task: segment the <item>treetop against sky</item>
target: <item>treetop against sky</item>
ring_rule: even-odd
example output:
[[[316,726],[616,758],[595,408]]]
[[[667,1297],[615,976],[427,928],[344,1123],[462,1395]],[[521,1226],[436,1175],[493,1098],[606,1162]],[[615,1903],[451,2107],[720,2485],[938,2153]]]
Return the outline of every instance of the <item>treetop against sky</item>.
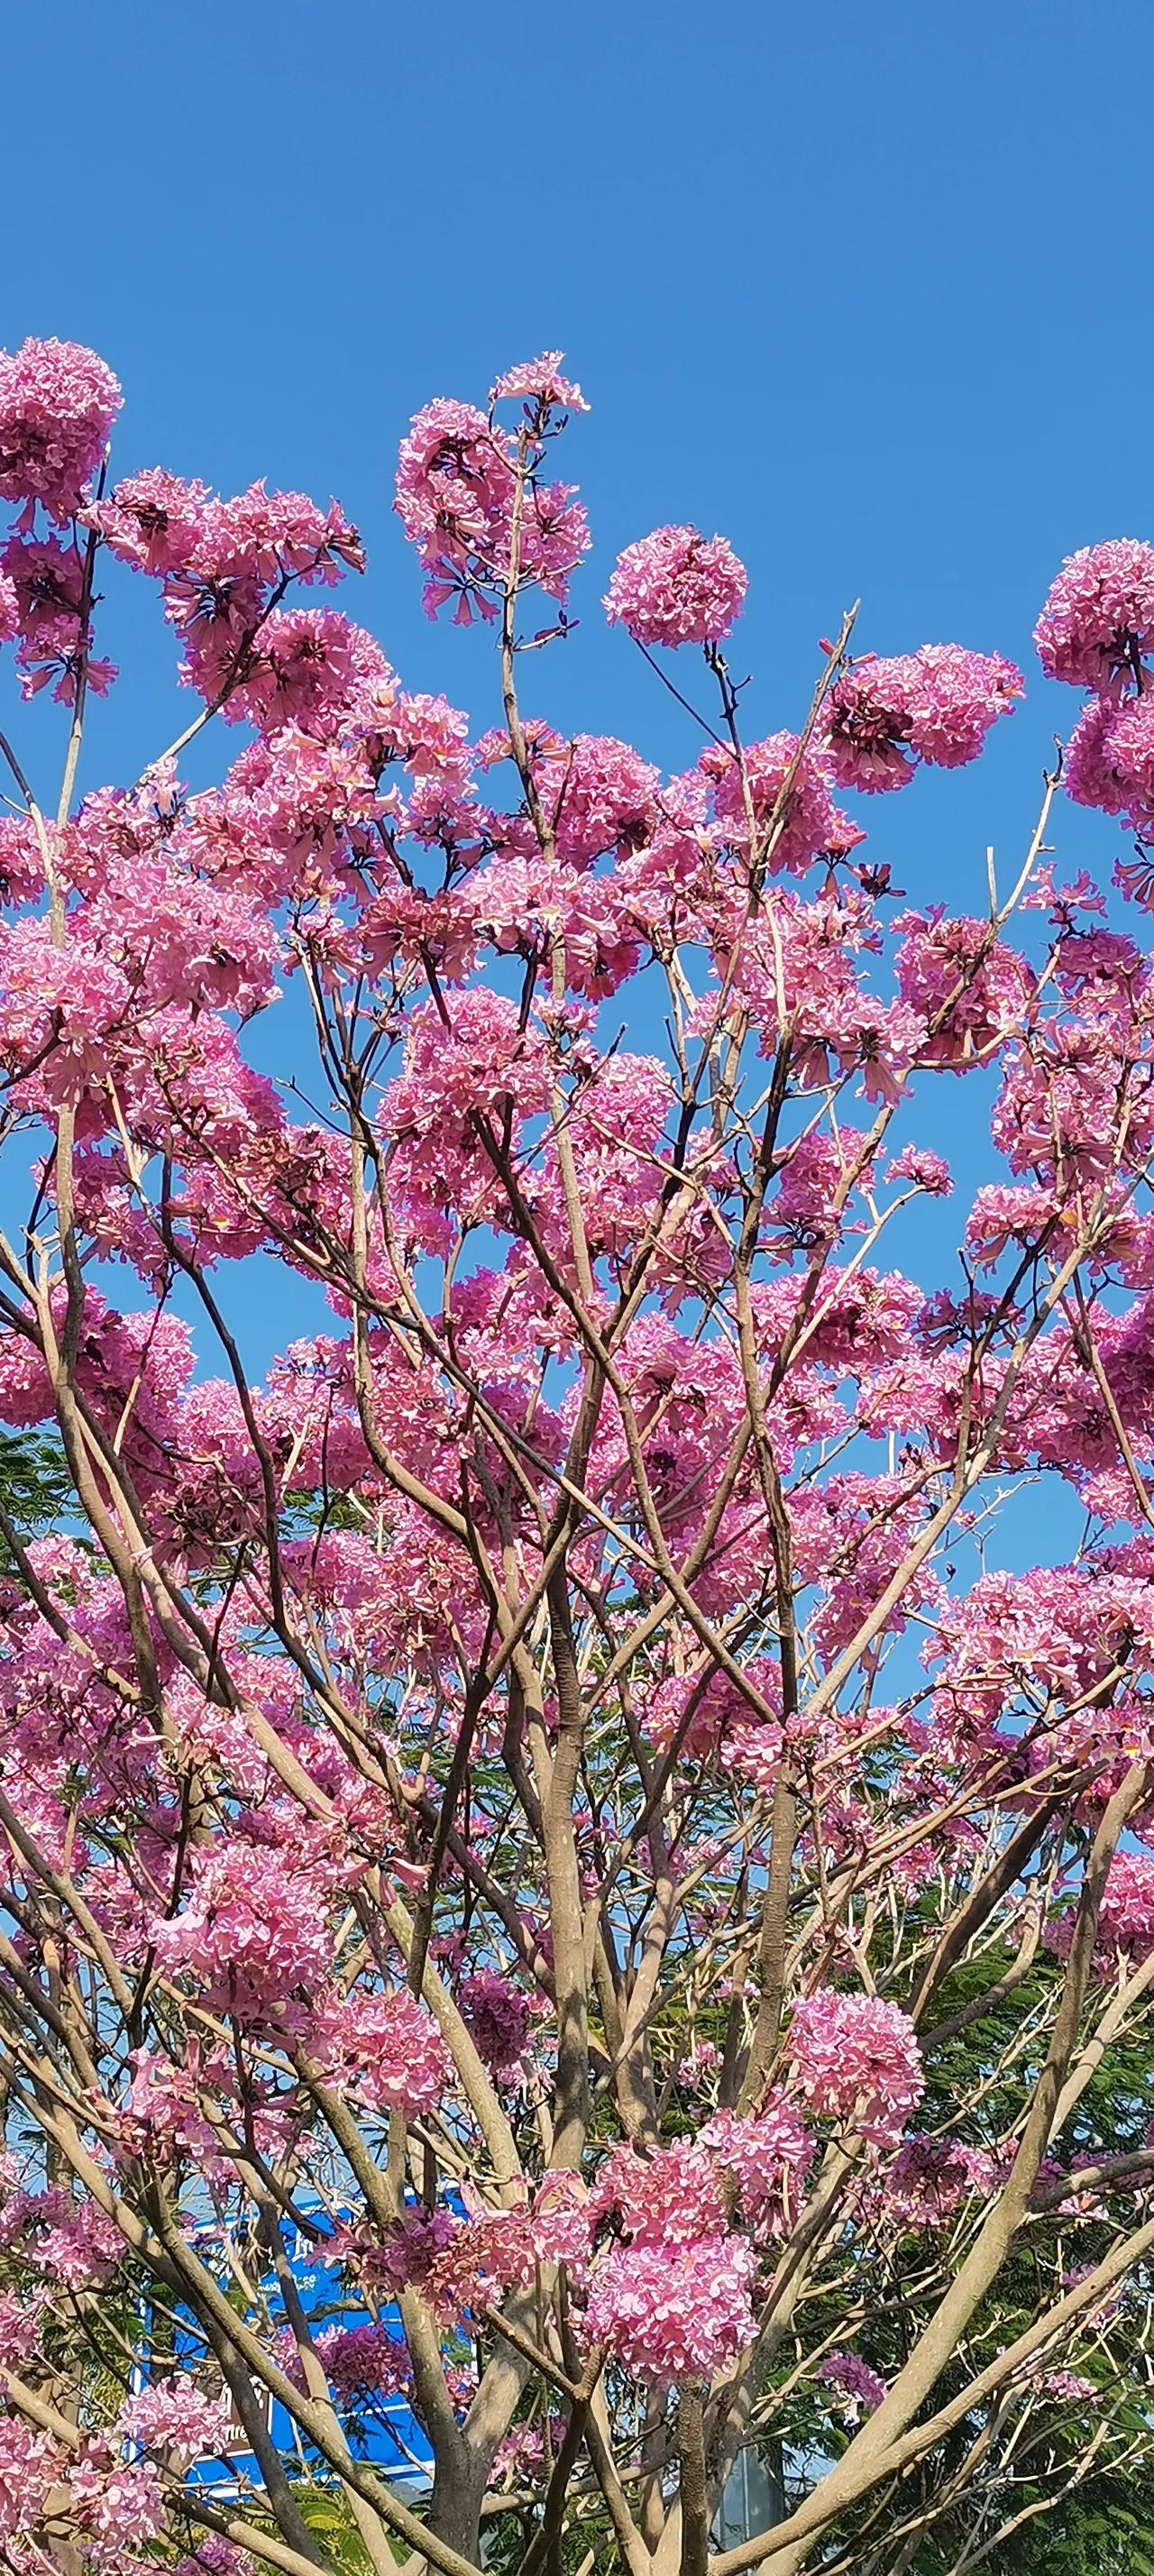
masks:
[[[876,656],[850,610],[805,672],[798,728],[769,730],[739,654],[748,574],[728,538],[673,519],[624,544],[603,607],[677,711],[689,757],[670,775],[618,734],[570,730],[535,710],[541,672],[563,666],[591,531],[568,465],[587,407],[556,351],[506,371],[483,401],[432,400],[401,439],[394,500],[432,623],[489,637],[493,701],[482,726],[398,672],[333,591],[364,574],[365,546],[343,508],[257,482],[230,497],[160,466],[118,473],[119,384],[89,348],[36,337],[0,359],[0,626],[4,663],[0,1061],[13,1219],[0,1237],[2,1639],[0,2054],[6,2121],[0,2519],[19,2576],[70,2547],[90,2569],[328,2565],[338,2544],[383,2571],[399,2546],[458,2576],[489,2546],[527,2575],[548,2560],[703,2576],[731,2468],[751,2444],[784,2463],[784,2521],[713,2557],[715,2576],[810,2560],[961,2569],[1037,2506],[1146,2461],[1151,2088],[1138,2017],[1153,1974],[1154,968],[1143,944],[1152,895],[1154,548],[1137,537],[1092,542],[1057,568],[1034,630],[1038,663],[1073,709],[1022,853],[929,905],[909,901],[867,835],[889,799],[942,791],[1017,719],[1026,676],[999,651],[940,641]],[[152,596],[154,652],[172,638],[188,717],[132,779],[77,788],[90,718],[131,680],[102,647],[121,584]],[[250,1374],[231,1316],[254,1264],[309,1291],[313,1324]],[[1000,1518],[1025,1487],[1062,1492],[1077,1538],[1015,1573],[992,1561]],[[367,2417],[403,2390],[434,2460],[420,2510],[380,2473]],[[956,1198],[934,1102],[971,1084],[992,1104],[977,1185]],[[1109,885],[1060,863],[1066,816],[1082,806],[1126,839]],[[289,2245],[318,2244],[343,2284],[328,2321],[302,2306]],[[292,1062],[257,1055],[282,985],[297,994]],[[218,2491],[189,2465],[227,2452],[239,2422],[245,2467]]]

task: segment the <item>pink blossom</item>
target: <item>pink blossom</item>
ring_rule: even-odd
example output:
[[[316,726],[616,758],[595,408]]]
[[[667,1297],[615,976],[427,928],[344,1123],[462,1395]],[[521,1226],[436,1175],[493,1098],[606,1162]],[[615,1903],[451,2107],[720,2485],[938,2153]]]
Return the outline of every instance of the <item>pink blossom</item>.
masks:
[[[1078,2405],[1101,2402],[1102,2392],[1095,2382],[1083,2375],[1063,2370],[1044,2373],[1039,2384],[1046,2393],[1064,2404]]]
[[[458,619],[466,623],[474,606],[491,619],[510,570],[517,482],[514,449],[504,433],[473,407],[442,398],[417,414],[400,449],[395,502],[406,535],[415,546],[426,572],[425,607],[431,617],[451,598],[456,598]],[[570,486],[542,484],[531,470],[522,506],[515,579],[538,585],[563,605],[570,575],[590,542],[584,513]]]
[[[519,2067],[529,2028],[529,2011],[526,1998],[518,1987],[495,1972],[483,1969],[466,1978],[458,1989],[458,2004],[482,2058],[495,2075],[508,2079]]]
[[[611,2248],[596,2266],[584,2322],[585,2338],[590,2345],[605,2344],[635,2377],[659,2384],[710,2375],[753,2341],[757,2326],[749,2298],[757,2260],[751,2247],[742,2238],[709,2239],[681,2244],[674,2259],[667,2244],[643,2242]]]
[[[536,2260],[544,2264],[565,2263],[572,2284],[580,2284],[587,2274],[598,2207],[596,2199],[588,2193],[580,2177],[563,2169],[546,2174],[535,2192],[532,2209],[531,2232]]]
[[[173,2451],[188,2458],[217,2454],[227,2446],[232,2416],[227,2399],[207,2396],[190,2376],[150,2382],[123,2410],[118,2423],[125,2434],[149,2448]]]
[[[289,724],[317,732],[354,709],[363,667],[377,662],[376,647],[352,622],[337,611],[295,608],[266,613],[259,628],[259,649],[246,661],[245,674],[231,694],[224,712],[229,722],[248,720],[268,735]]]
[[[844,2410],[850,2422],[856,2422],[863,2413],[874,2413],[887,2394],[885,2382],[857,2355],[843,2350],[832,2350],[820,2366],[819,2377],[844,2403]]]
[[[520,399],[530,408],[543,407],[585,412],[590,408],[582,396],[580,387],[564,378],[559,371],[564,352],[558,350],[547,352],[533,361],[524,362],[501,374],[490,391],[490,407],[504,399]]]
[[[500,548],[507,539],[514,475],[505,443],[476,408],[440,399],[416,414],[399,454],[395,502],[406,536],[417,545],[431,575],[443,564],[463,571],[471,564],[482,579],[490,580],[501,569]]]
[[[195,552],[188,569],[206,583],[246,578],[269,587],[287,579],[332,584],[348,569],[363,570],[365,557],[360,535],[334,500],[325,509],[306,495],[295,491],[268,491],[262,479],[228,500],[213,497],[197,514]]]
[[[622,623],[633,638],[644,646],[718,643],[729,633],[741,610],[748,585],[747,573],[724,537],[706,538],[689,525],[669,525],[628,546],[618,558],[604,603],[609,621]]]
[[[9,2541],[35,2527],[49,2489],[59,2472],[61,2457],[48,2435],[34,2431],[15,2416],[0,2417],[0,2540]]]
[[[39,2193],[16,2189],[0,2209],[0,2246],[19,2243],[25,2253],[34,2257],[37,2267],[47,2282],[74,2290],[105,2282],[123,2251],[123,2240],[116,2222],[95,2201],[71,2198],[64,2186],[54,2185]]]
[[[153,2541],[164,2525],[164,2509],[160,2488],[152,2468],[145,2461],[125,2459],[106,2436],[96,2435],[79,2454],[71,2455],[67,2469],[68,2503],[78,2515],[81,2529],[93,2538],[97,2566],[107,2565],[107,2552],[115,2548],[114,2567],[122,2566],[124,2550]]]
[[[204,511],[210,497],[207,488],[199,482],[189,483],[156,467],[120,481],[103,500],[85,512],[85,522],[97,529],[111,552],[124,562],[156,576],[167,576],[189,567],[203,538]]]
[[[1102,1897],[1097,1928],[1097,1949],[1106,1956],[1122,1956],[1133,1966],[1145,1960],[1154,1948],[1154,1855],[1145,1851],[1124,1849],[1116,1852],[1111,1860]],[[1077,1909],[1070,1903],[1058,1915],[1047,1931],[1049,1944],[1061,1957],[1068,1953]]]
[[[158,1918],[151,1933],[154,1952],[168,1974],[190,1978],[212,2008],[232,2012],[242,2021],[266,2027],[287,2011],[293,2019],[293,1999],[316,1992],[330,1961],[330,1942],[322,1894],[315,1880],[298,1870],[290,1854],[217,1837],[198,1855],[185,1905],[175,1915]]]
[[[865,656],[837,680],[824,705],[822,722],[838,784],[873,792],[905,786],[919,758],[934,766],[957,767],[977,757],[990,726],[1010,708],[1025,686],[1020,673],[1000,655],[986,656],[952,645],[924,646],[914,653],[884,661]]]
[[[356,2086],[366,2105],[375,2110],[402,2109],[411,2117],[437,2108],[451,2072],[448,2053],[432,2015],[406,1991],[377,1994],[357,1991],[327,2006],[317,2044],[329,2080]]]
[[[897,956],[897,984],[902,1001],[928,1024],[922,1058],[943,1063],[958,1071],[991,1055],[1024,1020],[1034,993],[1034,980],[1021,957],[1002,940],[992,937],[989,923],[975,916],[950,918],[942,905],[923,912],[900,913],[892,927],[902,943]]]
[[[429,2217],[410,2216],[390,2230],[381,2240],[343,2225],[335,2226],[327,2243],[332,2260],[341,2264],[353,2278],[374,2293],[393,2293],[412,2284],[425,2286],[450,2251],[458,2232],[458,2224],[446,2209],[435,2210]]]
[[[1108,1871],[1099,1920],[1099,1941],[1128,1953],[1136,1962],[1147,1957],[1154,1946],[1154,1854],[1137,1850],[1121,1850],[1114,1854]]]
[[[1130,686],[1136,686],[1154,633],[1154,549],[1142,540],[1112,540],[1081,549],[1066,559],[1049,592],[1034,633],[1042,668],[1051,676],[1114,697]]]
[[[542,2423],[515,2422],[500,2444],[494,2461],[492,2474],[495,2481],[509,2480],[520,2482],[541,2472],[545,2457],[545,2433]],[[554,2459],[565,2429],[565,2418],[555,2415],[550,2418],[550,2434]]]
[[[922,2062],[912,2024],[901,2008],[881,1997],[819,1989],[795,2004],[790,2032],[790,2050],[806,2098],[820,2115],[853,2122],[866,2136],[883,2145],[897,2138],[925,2088]]]
[[[43,2310],[49,2295],[45,2284],[33,2294],[26,2293],[19,2301],[8,2293],[0,2293],[0,2365],[18,2367],[41,2348],[43,2340]]]
[[[197,2070],[177,2067],[160,2052],[138,2049],[131,2054],[132,2079],[123,2103],[127,2135],[133,2146],[143,2143],[151,2157],[165,2164],[182,2152],[195,2154],[203,2170],[210,2170],[218,2154],[217,2143],[200,2101]]]
[[[240,2551],[222,2535],[206,2532],[198,2537],[194,2551],[177,2560],[174,2576],[246,2576],[247,2562]]]
[[[722,2235],[726,2226],[726,2211],[717,2166],[703,2143],[682,2139],[647,2158],[624,2146],[613,2149],[598,2171],[590,2196],[590,2207],[599,2214],[615,2211],[622,2229],[632,2241],[671,2249],[689,2246],[706,2234]]]
[[[1120,705],[1106,696],[1089,701],[1068,742],[1062,780],[1071,799],[1110,814],[1122,814],[1138,835],[1154,834],[1154,699],[1148,691]]]
[[[700,2143],[738,2184],[742,2214],[759,2238],[788,2231],[798,2216],[801,2197],[815,2150],[815,2141],[793,2105],[781,2098],[771,2102],[761,2114],[740,2116],[728,2111],[716,2113],[700,2132]]]
[[[13,355],[0,350],[0,498],[21,503],[40,501],[50,516],[62,524],[80,507],[85,488],[97,468],[121,402],[120,387],[108,367],[91,350],[74,343],[29,338]]]
[[[815,857],[846,853],[862,836],[832,801],[830,768],[822,752],[810,745],[798,760],[798,738],[782,732],[746,748],[741,763],[729,750],[711,748],[701,756],[701,770],[713,781],[714,824],[719,836],[748,858],[751,840],[750,815],[758,856],[766,846],[770,869],[802,874]]]
[[[2,559],[6,586],[16,593],[19,644],[18,661],[23,695],[31,698],[54,679],[53,699],[68,706],[73,703],[80,664],[83,658],[89,688],[97,695],[105,693],[115,675],[113,665],[91,656],[91,619],[82,618],[83,568],[78,549],[53,536],[41,539],[13,534],[3,548]]]
[[[336,2325],[325,2330],[318,2340],[318,2351],[331,2385],[341,2402],[351,2406],[365,2399],[391,2395],[408,2387],[412,2377],[407,2346],[380,2324],[368,2323],[347,2328]]]
[[[543,767],[540,783],[545,810],[554,830],[561,855],[576,867],[587,868],[602,853],[613,850],[624,852],[644,846],[658,828],[659,812],[659,773],[627,745],[610,738],[578,735],[570,745],[559,744]]]
[[[942,2225],[971,2194],[987,2196],[996,2184],[997,2169],[990,2155],[956,2140],[911,2137],[903,2144],[885,2181],[886,2206],[907,2226],[921,2227]]]
[[[38,2248],[38,2260],[47,2278],[57,2280],[73,2291],[105,2283],[125,2251],[118,2225],[96,2203],[81,2200],[69,2205],[45,2230]]]
[[[953,1187],[949,1167],[943,1158],[930,1149],[910,1144],[888,1162],[885,1177],[890,1183],[907,1182],[933,1196],[949,1196]]]
[[[182,561],[164,577],[165,612],[184,644],[181,678],[214,704],[229,706],[233,691],[243,683],[256,686],[260,708],[278,680],[252,651],[256,638],[279,612],[281,598],[292,584],[335,583],[346,569],[364,569],[364,551],[357,532],[334,502],[324,511],[302,494],[269,491],[260,483],[227,501],[214,497],[185,506],[182,525],[190,543],[180,546]],[[290,625],[270,628],[287,661],[302,631]],[[363,643],[376,668],[388,669],[367,637]],[[291,713],[291,692],[284,713]]]

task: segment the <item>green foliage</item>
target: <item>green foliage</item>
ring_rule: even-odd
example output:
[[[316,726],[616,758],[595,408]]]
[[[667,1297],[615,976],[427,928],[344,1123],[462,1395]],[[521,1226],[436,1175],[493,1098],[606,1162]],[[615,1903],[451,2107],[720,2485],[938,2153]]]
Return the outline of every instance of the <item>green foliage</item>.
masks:
[[[978,2561],[986,2576],[1154,2576],[1154,2477],[1149,2470],[1123,2470],[1091,2475],[1067,2494],[1049,2493],[1041,2484],[1025,2488],[1014,2496],[1015,2513],[1036,2505],[1039,2509]],[[914,2561],[910,2576],[951,2576],[954,2568],[966,2569],[965,2540],[974,2550],[982,2544],[958,2527],[945,2526],[928,2539]]]
[[[24,1541],[66,1518],[74,1502],[72,1480],[58,1439],[47,1432],[0,1430],[0,1508],[9,1520],[18,1539]],[[11,1573],[16,1568],[5,1536],[0,1531],[0,1572]]]
[[[353,2517],[347,2493],[339,2487],[300,2477],[292,2482],[292,2496],[301,2518],[323,2551],[325,2564],[339,2576],[373,2576],[373,2562]],[[272,2538],[280,2538],[274,2518],[245,2502],[244,2515],[254,2528],[267,2532]],[[399,2565],[408,2554],[403,2545],[389,2541],[389,2545]],[[253,2566],[259,2569],[261,2562],[254,2558]]]
[[[343,2489],[300,2480],[293,2487],[294,2500],[306,2525],[323,2549],[328,2563],[341,2576],[372,2576],[372,2562],[353,2518],[347,2493]],[[403,2547],[389,2543],[400,2564],[408,2553]],[[276,2527],[270,2522],[270,2532]]]

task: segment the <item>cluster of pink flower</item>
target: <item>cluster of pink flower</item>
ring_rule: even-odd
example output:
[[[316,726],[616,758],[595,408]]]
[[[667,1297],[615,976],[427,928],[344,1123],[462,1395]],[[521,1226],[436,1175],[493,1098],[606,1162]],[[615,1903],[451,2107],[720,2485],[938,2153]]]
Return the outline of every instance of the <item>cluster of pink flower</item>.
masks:
[[[1140,842],[1154,838],[1154,720],[1151,713],[1151,648],[1154,643],[1154,546],[1134,539],[1108,541],[1080,550],[1067,560],[1052,586],[1034,634],[1040,659],[1048,675],[1092,692],[1071,736],[1064,762],[1064,786],[1075,801],[1124,818]],[[1134,878],[1123,869],[1119,882],[1142,893],[1147,880],[1140,869]]]
[[[19,2576],[39,2576],[46,2554],[39,2540],[50,2495],[53,2501],[53,2521],[84,2549],[84,2560],[95,2576],[141,2576],[154,2561],[150,2548],[164,2524],[163,2496],[153,2471],[142,2459],[126,2457],[121,2439],[93,2435],[71,2450],[11,2415],[0,2419],[0,2539],[8,2566]],[[203,2400],[193,2399],[194,2411],[203,2408]]]
[[[176,2563],[175,2576],[248,2576],[249,2561],[237,2547],[221,2535],[206,2530],[200,2535],[194,2552],[179,2559]]]
[[[803,875],[817,857],[830,858],[846,855],[863,836],[832,801],[830,765],[818,748],[802,749],[796,737],[783,731],[747,748],[740,757],[723,747],[711,748],[701,755],[700,769],[712,782],[714,826],[719,840],[748,859],[762,852],[772,870]]]
[[[720,2113],[704,2125],[696,2142],[681,2141],[647,2160],[620,2149],[607,2157],[589,2197],[591,2216],[611,2215],[626,2241],[610,2245],[594,2265],[584,2326],[588,2343],[605,2343],[636,2376],[658,2382],[709,2374],[753,2339],[757,2251],[788,2231],[797,2215],[815,2143],[792,2105],[776,2097],[759,2117]],[[751,2236],[735,2233],[728,2214],[736,2191],[736,2212]]]
[[[1119,697],[1139,685],[1145,658],[1154,640],[1154,549],[1140,540],[1106,541],[1077,551],[1065,561],[1047,596],[1034,633],[1041,665],[1049,676],[1104,696]]]
[[[897,960],[897,982],[902,1001],[933,1031],[921,1050],[922,1058],[960,1071],[972,1063],[991,1060],[1026,1022],[1036,995],[1036,980],[1025,961],[1005,940],[992,937],[988,920],[948,915],[943,905],[923,913],[905,912],[892,925],[901,942]]]
[[[152,1947],[166,1974],[191,1978],[210,2008],[229,2010],[251,2027],[273,2027],[286,2011],[291,2021],[293,1997],[311,1997],[322,1981],[331,1959],[331,1941],[315,1873],[300,1871],[295,1857],[255,1844],[223,1839],[211,1842],[198,1862],[181,1912],[155,1921],[151,1928]]]
[[[58,2454],[49,2438],[13,2416],[0,2418],[0,2541],[7,2545],[34,2530],[58,2464]]]
[[[317,2348],[332,2389],[343,2404],[354,2406],[408,2389],[411,2383],[411,2367],[406,2344],[381,2324],[371,2322],[350,2327],[333,2326],[325,2330],[318,2339]]]
[[[86,567],[77,541],[66,544],[56,535],[38,536],[16,530],[0,550],[3,588],[0,592],[0,641],[19,639],[18,663],[24,696],[34,696],[53,680],[56,701],[70,706],[75,700],[81,668],[88,688],[96,695],[105,693],[115,676],[114,666],[92,654],[92,603],[86,604]]]
[[[549,2445],[548,2456],[554,2460],[566,2428],[566,2418],[561,2415],[551,2415],[547,2429],[543,2421],[515,2423],[500,2445],[493,2464],[494,2483],[522,2483],[526,2476],[532,2477],[544,2470]]]
[[[1097,1942],[1105,1964],[1123,1961],[1130,1969],[1147,1960],[1154,1949],[1154,1856],[1143,1850],[1118,1850],[1110,1864],[1099,1912]],[[1050,1945],[1059,1956],[1068,1955],[1076,1914],[1076,1904],[1069,1899],[1050,1922],[1047,1936]]]
[[[1044,2391],[1064,2406],[1083,2406],[1088,2403],[1100,2403],[1102,2393],[1097,2384],[1084,2375],[1064,2370],[1045,2372],[1039,2383]]]
[[[0,2245],[7,2249],[19,2248],[45,2282],[71,2291],[103,2285],[123,2250],[116,2223],[93,2201],[75,2201],[62,2185],[51,2185],[41,2192],[20,2188],[5,2193],[0,2208]]]
[[[37,503],[62,526],[79,511],[99,466],[121,403],[121,389],[108,367],[90,349],[53,339],[27,339],[14,355],[0,350],[0,497],[23,507]]]
[[[837,2348],[828,2353],[819,2371],[819,2378],[833,2393],[848,2421],[854,2423],[864,2413],[874,2413],[887,2394],[885,2383],[858,2355]]]
[[[227,2447],[232,2418],[228,2401],[208,2396],[191,2375],[152,2381],[122,2411],[117,2428],[131,2440],[151,2450],[173,2451],[187,2459],[218,2455]]]
[[[464,2019],[484,2061],[494,2074],[508,2081],[518,2070],[529,2030],[530,2017],[527,1999],[518,1987],[494,1971],[482,1968],[463,1980],[458,1989],[458,2002]]]
[[[910,2017],[897,2005],[879,1996],[818,1989],[795,2004],[790,2030],[790,2051],[805,2098],[819,2114],[855,2126],[868,2138],[882,2145],[897,2139],[925,2089],[921,2056]]]
[[[988,2197],[997,2184],[998,2167],[988,2152],[957,2139],[907,2138],[894,2159],[885,2180],[884,2198],[887,2211],[904,2225],[918,2229],[942,2225],[972,2196]]]
[[[596,2270],[584,2321],[589,2345],[607,2347],[626,2368],[643,2381],[661,2383],[708,2377],[755,2340],[756,2324],[750,2293],[756,2269],[755,2249],[740,2237],[691,2239],[673,2251],[665,2241],[612,2248]]]
[[[1067,749],[1064,770],[1065,788],[1074,801],[1125,818],[1139,840],[1154,838],[1154,730],[1148,686],[1144,678],[1142,695],[1120,701],[1114,693],[1091,699],[1074,727]]]
[[[621,623],[633,639],[644,646],[716,645],[727,636],[742,608],[748,585],[746,570],[723,537],[706,538],[689,525],[669,525],[628,546],[618,558],[604,603],[609,621]]]
[[[585,513],[569,485],[545,483],[539,473],[552,412],[586,407],[577,389],[556,374],[557,353],[510,371],[494,387],[488,414],[460,402],[439,399],[418,412],[400,449],[395,502],[406,537],[414,544],[426,573],[425,606],[430,617],[453,598],[458,622],[468,622],[474,608],[491,620],[507,587],[539,586],[563,608],[570,576],[590,543]],[[517,439],[493,420],[493,407],[503,398],[522,399],[530,413],[529,427]]]
[[[227,502],[156,468],[127,479],[102,498],[90,492],[119,403],[119,388],[99,358],[69,343],[28,341],[14,358],[0,352],[0,496],[22,505],[0,559],[0,642],[17,637],[25,692],[34,693],[54,678],[56,697],[71,703],[82,671],[88,689],[105,690],[115,672],[91,653],[91,546],[99,540],[120,560],[163,580],[167,612],[185,643],[184,676],[210,701],[271,731],[298,714],[312,719],[357,684],[369,696],[380,686],[381,664],[375,648],[344,620],[280,612],[279,601],[292,583],[335,580],[343,569],[363,567],[361,541],[334,504],[325,513],[300,494],[267,494],[262,484]],[[37,505],[51,524],[47,534],[34,533]],[[54,532],[72,522],[67,541]]]
[[[799,2212],[815,2143],[793,2104],[776,2095],[759,2117],[723,2112],[706,2123],[695,2141],[685,2139],[647,2157],[622,2144],[605,2157],[589,2189],[565,2170],[545,2176],[531,2203],[506,2212],[477,2212],[446,2235],[433,2254],[427,2277],[441,2312],[454,2323],[481,2297],[535,2280],[539,2265],[565,2264],[570,2290],[585,2301],[581,2329],[586,2345],[605,2344],[627,2370],[656,2385],[707,2373],[752,2340],[755,2331],[754,2300],[760,2257],[788,2232]]]
[[[774,2097],[757,2117],[740,2116],[728,2110],[716,2113],[700,2131],[700,2143],[737,2187],[741,2214],[759,2242],[788,2231],[798,2213],[815,2150],[815,2140],[792,2102]]]
[[[900,788],[908,782],[918,761],[950,769],[970,762],[980,753],[988,730],[1024,691],[1023,675],[1001,656],[980,654],[954,645],[926,645],[914,653],[888,659],[867,656],[855,662],[830,690],[822,709],[822,729],[838,784],[872,793]]]
[[[355,2088],[366,2105],[374,2111],[397,2109],[413,2117],[437,2108],[450,2078],[451,2064],[445,2044],[430,2013],[404,1990],[389,1993],[357,1992],[322,2011],[319,2036],[326,2069],[331,2078]]]

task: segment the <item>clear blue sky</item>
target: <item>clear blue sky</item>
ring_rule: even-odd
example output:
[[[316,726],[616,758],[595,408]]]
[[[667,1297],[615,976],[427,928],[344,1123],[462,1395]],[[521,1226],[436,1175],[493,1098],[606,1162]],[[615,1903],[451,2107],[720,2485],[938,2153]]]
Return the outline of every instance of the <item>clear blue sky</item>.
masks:
[[[1154,534],[1149,127],[1154,58],[1151,0],[876,1],[868,10],[841,0],[574,0],[523,8],[491,0],[111,0],[102,11],[61,0],[51,9],[11,8],[5,30],[4,245],[0,342],[51,331],[91,342],[117,367],[128,397],[116,458],[122,470],[157,461],[233,490],[257,475],[341,499],[367,535],[370,575],[345,593],[412,687],[443,687],[481,727],[496,710],[482,641],[422,620],[418,582],[390,509],[395,445],[412,410],[437,392],[478,398],[501,366],[561,345],[595,408],[569,441],[599,548],[578,586],[579,633],[539,664],[539,706],[568,725],[624,733],[671,766],[694,756],[688,729],[596,605],[619,545],[668,517],[723,529],[749,565],[753,588],[737,651],[755,675],[749,718],[759,732],[798,721],[809,695],[817,640],[860,593],[860,642],[886,652],[947,638],[1030,662],[1029,628],[1062,554],[1101,536]],[[984,843],[995,841],[1008,874],[1027,833],[1051,736],[1076,701],[1039,683],[974,771],[923,780],[870,811],[872,848],[916,894],[982,905]],[[170,642],[152,619],[111,641],[149,640],[146,676],[109,701],[93,737],[89,783],[155,751],[175,707]],[[1061,856],[1113,858],[1111,827],[1064,809]],[[950,1086],[948,1150],[981,1160],[974,1096]]]

